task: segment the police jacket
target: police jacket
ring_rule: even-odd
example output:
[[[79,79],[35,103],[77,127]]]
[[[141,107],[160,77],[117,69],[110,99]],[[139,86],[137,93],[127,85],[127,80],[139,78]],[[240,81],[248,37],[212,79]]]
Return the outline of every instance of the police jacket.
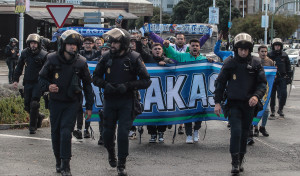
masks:
[[[215,82],[215,98],[214,96],[215,103],[220,103],[223,99],[223,95],[226,88],[227,94],[227,99],[229,100],[248,101],[252,96],[256,96],[259,100],[263,97],[266,91],[266,85],[267,83],[265,75],[264,69],[261,64],[261,59],[257,57],[250,56],[246,59],[234,57],[229,56],[224,62],[224,64]]]
[[[274,50],[268,53],[268,57],[272,59],[275,63],[275,66],[277,66],[277,71],[276,75],[278,79],[279,78],[287,76],[291,78],[292,76],[291,66],[290,63],[288,55],[285,52],[281,51],[276,51]]]
[[[91,61],[100,56],[101,54],[101,52],[94,49],[90,50],[92,51],[88,51],[82,50],[80,51],[80,55],[81,55],[86,58],[87,61]]]
[[[73,90],[74,84],[81,87],[81,82],[82,80],[83,90],[85,95],[86,101],[86,109],[91,110],[93,105],[93,97],[94,97],[92,88],[91,84],[92,82],[90,73],[85,58],[78,54],[72,59],[67,60],[57,52],[49,53],[47,61],[42,69],[39,74],[39,81],[42,91],[49,91],[49,84],[56,84],[59,89],[57,93],[50,92],[50,99],[53,100],[66,102],[75,101],[79,101],[82,92]],[[75,83],[74,82],[74,77],[78,78]]]
[[[7,58],[8,59],[17,60],[18,58],[17,53],[18,55],[19,50],[17,46],[11,46],[10,44],[6,46],[5,51],[4,51]],[[10,51],[14,50],[15,52],[13,53]]]
[[[105,88],[106,84],[109,83],[115,86],[119,84],[125,84],[127,88],[127,92],[123,94],[117,93],[111,93],[109,94],[104,92],[104,98],[123,98],[121,97],[129,98],[133,98],[133,91],[140,89],[145,89],[149,87],[151,83],[150,76],[147,71],[145,66],[140,56],[137,52],[129,51],[121,56],[113,57],[110,52],[105,52],[97,65],[93,74],[93,84],[101,88]],[[139,79],[136,78],[139,77]]]
[[[18,61],[18,63],[13,78],[14,82],[19,82],[19,78],[22,74],[24,66],[25,64],[25,68],[24,75],[23,84],[30,83],[37,83],[38,81],[38,77],[39,73],[45,62],[47,58],[47,52],[43,50],[40,50],[40,52],[34,53],[33,54],[29,48],[25,48],[21,53],[21,55]]]

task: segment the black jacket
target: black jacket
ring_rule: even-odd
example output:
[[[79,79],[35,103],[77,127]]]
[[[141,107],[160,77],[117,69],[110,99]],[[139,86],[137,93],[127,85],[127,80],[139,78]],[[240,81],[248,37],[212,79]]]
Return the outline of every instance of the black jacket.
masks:
[[[37,83],[38,81],[38,76],[41,69],[46,61],[48,53],[46,51],[42,50],[36,54],[33,54],[28,47],[21,52],[21,55],[18,61],[18,63],[13,78],[14,82],[19,82],[19,79],[22,74],[24,66],[25,64],[25,70],[24,75],[23,84],[30,83]]]
[[[80,56],[81,55],[86,58],[87,61],[91,61],[96,59],[101,55],[101,51],[98,51],[94,49],[93,49],[90,51],[81,50],[80,52]]]
[[[92,83],[91,76],[85,58],[78,54],[72,60],[67,60],[63,57],[58,54],[58,52],[48,54],[48,59],[44,66],[39,74],[39,81],[42,91],[49,91],[49,84],[56,84],[59,89],[58,93],[50,93],[50,99],[58,101],[75,101],[80,99],[82,92],[72,92],[72,81],[75,74],[78,76],[79,80],[77,80],[78,86],[82,82],[84,94],[86,99],[86,109],[91,110],[94,102],[93,99],[94,96],[91,83]]]
[[[287,54],[285,52],[281,51],[279,52],[274,50],[268,53],[268,57],[272,59],[274,61],[277,68],[276,78],[279,78],[287,76],[291,78],[292,76],[292,72],[289,58]]]
[[[147,71],[145,65],[144,65],[140,56],[137,52],[130,51],[119,57],[112,57],[110,52],[106,52],[102,57],[97,65],[93,74],[93,84],[101,88],[105,88],[106,84],[109,83],[115,86],[119,84],[125,84],[127,88],[127,92],[123,94],[117,93],[108,94],[104,92],[104,98],[119,98],[124,97],[133,98],[133,91],[140,89],[145,89],[149,87],[151,83],[150,76]],[[139,79],[136,78],[139,77]]]
[[[17,60],[18,58],[17,53],[18,55],[19,50],[17,46],[14,46],[14,47],[9,44],[10,45],[7,45],[4,51],[5,55],[6,55],[7,59]],[[13,53],[10,51],[12,50],[16,51]]]
[[[266,91],[266,85],[267,83],[265,75],[264,68],[262,67],[260,58],[254,56],[250,57],[246,60],[239,59],[235,57],[230,57],[226,59],[222,68],[215,82],[215,103],[220,103],[223,99],[224,92],[226,88],[227,99],[229,100],[248,101],[252,96],[256,96],[259,100],[263,97]]]

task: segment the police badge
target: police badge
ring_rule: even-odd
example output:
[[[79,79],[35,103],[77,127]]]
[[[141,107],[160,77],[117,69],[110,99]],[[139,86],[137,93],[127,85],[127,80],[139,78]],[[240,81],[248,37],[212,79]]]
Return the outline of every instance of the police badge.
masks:
[[[110,74],[110,68],[108,68],[107,71],[108,74]]]
[[[236,74],[233,74],[233,80],[236,80]]]
[[[59,78],[59,74],[57,73],[55,73],[55,79],[58,79]]]

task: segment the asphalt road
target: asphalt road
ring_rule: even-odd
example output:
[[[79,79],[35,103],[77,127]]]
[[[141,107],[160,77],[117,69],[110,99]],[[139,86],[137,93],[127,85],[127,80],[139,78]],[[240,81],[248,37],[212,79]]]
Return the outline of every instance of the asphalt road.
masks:
[[[229,152],[229,145],[230,131],[226,126],[227,123],[222,121],[209,121],[203,124],[200,130],[201,140],[195,144],[185,144],[185,135],[177,135],[174,145],[172,139],[174,127],[165,133],[165,143],[161,144],[148,144],[149,137],[146,128],[142,138],[142,144],[136,139],[130,141],[130,154],[128,158],[127,167],[128,174],[132,176],[179,176],[183,175],[218,176],[230,175],[231,164],[231,160]],[[247,176],[300,176],[300,122],[298,114],[300,113],[300,68],[296,68],[296,74],[291,94],[288,98],[284,111],[286,115],[286,120],[269,120],[266,127],[271,136],[267,137],[256,137],[254,146],[249,146],[245,164],[245,172],[240,175]],[[42,175],[60,175],[55,173],[55,159],[52,151],[50,131],[50,128],[40,128],[35,135],[29,135],[28,129],[4,130],[0,131],[0,175],[17,175],[21,176]],[[92,123],[96,140],[88,139],[78,140],[73,137],[72,144],[72,148],[73,156],[71,162],[71,171],[74,176],[84,175],[95,176],[106,176],[117,175],[116,169],[110,167],[107,160],[108,155],[104,147],[96,145],[99,136],[97,123]],[[1,75],[4,71],[0,69],[0,82],[7,80],[6,76],[4,80]],[[2,62],[0,62],[0,68],[4,68]],[[206,128],[206,135],[203,141],[203,139]]]

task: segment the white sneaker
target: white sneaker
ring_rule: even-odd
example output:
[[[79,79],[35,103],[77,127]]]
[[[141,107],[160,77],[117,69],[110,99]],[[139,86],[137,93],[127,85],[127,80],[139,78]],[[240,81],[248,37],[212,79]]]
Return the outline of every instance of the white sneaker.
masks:
[[[193,144],[194,140],[193,142],[193,137],[191,136],[187,136],[186,141],[187,144]]]
[[[199,131],[198,130],[194,130],[194,135],[193,133],[194,139],[193,137],[194,141],[194,142],[198,142],[199,140]]]
[[[129,133],[128,137],[133,138],[135,138],[136,137],[136,133],[135,132],[130,130]]]

